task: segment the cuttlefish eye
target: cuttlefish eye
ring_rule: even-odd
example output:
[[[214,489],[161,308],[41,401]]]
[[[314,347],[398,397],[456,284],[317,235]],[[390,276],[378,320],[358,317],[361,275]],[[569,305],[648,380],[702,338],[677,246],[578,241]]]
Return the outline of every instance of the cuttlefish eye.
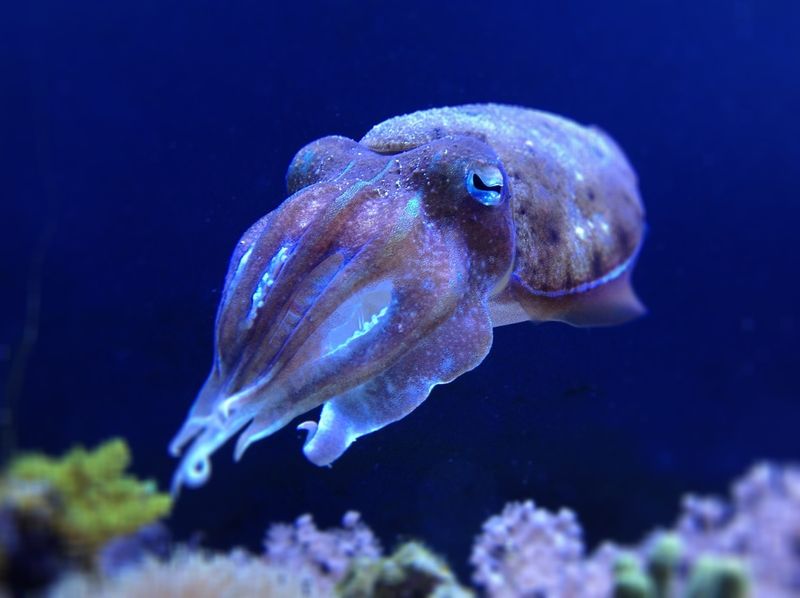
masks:
[[[467,189],[471,196],[482,204],[489,206],[494,206],[500,204],[502,200],[503,194],[502,195],[504,181],[502,172],[498,167],[490,165],[483,165],[471,168],[467,171],[466,184]]]

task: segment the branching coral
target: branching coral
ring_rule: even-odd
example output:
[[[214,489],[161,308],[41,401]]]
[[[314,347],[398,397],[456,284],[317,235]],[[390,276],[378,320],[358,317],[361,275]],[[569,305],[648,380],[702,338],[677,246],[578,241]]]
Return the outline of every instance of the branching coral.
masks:
[[[170,496],[158,492],[153,482],[139,480],[125,473],[131,461],[130,449],[122,439],[113,439],[90,451],[77,447],[58,459],[39,454],[22,455],[11,462],[4,476],[0,493],[4,504],[18,510],[26,511],[30,508],[16,497],[20,487],[33,485],[42,489],[41,495],[54,497],[50,515],[57,532],[76,557],[90,560],[98,549],[111,538],[132,532],[168,514],[172,505]]]
[[[49,593],[49,598],[153,598],[324,598],[334,596],[328,585],[319,585],[316,577],[294,570],[267,563],[262,559],[239,551],[226,555],[215,555],[198,552],[180,552],[167,562],[149,559],[137,567],[126,571],[115,577],[97,578],[87,574],[75,575],[64,580]]]
[[[731,503],[715,498],[699,498],[691,495],[685,499],[683,512],[678,522],[677,530],[686,548],[688,559],[698,559],[702,554],[735,557],[745,563],[750,573],[756,596],[800,596],[800,468],[782,468],[772,465],[762,464],[755,467],[733,486]]]
[[[585,557],[580,528],[572,514],[565,510],[556,515],[537,508],[531,503],[512,503],[499,515],[487,521],[474,547],[472,561],[475,566],[475,580],[493,597],[543,596],[558,598],[598,598],[611,596],[635,598],[742,598],[747,595],[783,598],[800,595],[800,470],[762,465],[756,467],[734,486],[732,503],[716,499],[686,498],[675,532],[656,532],[640,546],[626,550],[610,545],[602,546],[592,557]]]
[[[491,518],[484,524],[482,534],[477,538],[473,551],[471,561],[475,568],[474,580],[496,598],[517,598],[521,596],[556,596],[565,598],[609,595],[611,584],[609,568],[602,563],[586,561],[581,529],[574,514],[565,508],[555,514],[536,507],[532,501],[521,503],[509,503],[501,514]]]
[[[343,580],[337,585],[336,592],[340,598],[408,598],[412,597],[437,598],[472,598],[473,594],[459,585],[455,577],[444,560],[433,553],[419,542],[408,542],[398,547],[392,555],[379,559],[362,558],[354,561]]]
[[[403,543],[390,557],[383,557],[379,542],[370,529],[363,524],[357,512],[347,512],[342,520],[342,527],[323,531],[318,529],[310,515],[299,517],[294,524],[277,524],[270,527],[265,540],[264,562],[278,570],[291,571],[309,580],[314,580],[315,590],[314,596],[334,595],[344,598],[469,598],[472,594],[460,587],[446,563],[421,544],[414,542]]]
[[[342,519],[342,528],[320,531],[309,514],[299,517],[294,524],[275,524],[269,528],[264,543],[264,558],[268,563],[294,570],[310,572],[320,579],[320,583],[332,589],[337,582],[341,580],[348,568],[355,559],[378,559],[381,555],[381,547],[376,537],[367,526],[363,524],[357,512],[347,512]]]
[[[667,533],[659,536],[643,559],[631,553],[624,554],[618,558],[614,568],[613,598],[746,598],[750,595],[749,574],[743,562],[733,557],[722,557],[703,554],[693,561],[685,560],[681,541],[673,534]]]
[[[674,530],[654,532],[638,546],[624,548],[607,543],[588,556],[576,515],[565,509],[553,514],[529,502],[508,504],[502,513],[486,521],[473,549],[474,579],[490,598],[787,598],[800,595],[800,470],[764,465],[756,467],[734,486],[731,502],[713,498],[688,497]],[[168,537],[149,529],[107,546],[108,567],[76,575],[58,585],[49,595],[58,598],[91,596],[132,598],[208,596],[303,598],[467,598],[472,593],[460,586],[445,562],[418,542],[403,543],[391,556],[382,557],[379,542],[354,511],[344,515],[341,528],[320,531],[309,514],[292,523],[271,525],[265,540],[265,553],[259,557],[239,550],[224,556],[184,549],[173,552]],[[47,519],[60,507],[49,494],[29,489],[42,487],[41,476],[16,485],[18,502]],[[163,548],[167,551],[160,562],[149,556]],[[115,480],[124,468],[115,467],[110,477]],[[39,462],[33,469],[40,472],[44,467]],[[129,567],[117,567],[119,560]]]
[[[104,568],[101,575],[82,574],[74,576],[57,587],[51,595],[55,598],[82,598],[86,596],[134,598],[151,598],[155,596],[170,598],[214,598],[221,596],[236,598],[260,597],[265,598],[333,598],[335,586],[355,560],[360,559],[372,562],[380,558],[381,550],[376,537],[361,521],[358,513],[350,512],[343,517],[342,528],[319,530],[310,515],[301,516],[292,524],[275,524],[269,528],[265,541],[265,553],[259,557],[239,550],[226,555],[186,550],[179,551],[169,559],[146,559],[143,564],[129,566],[120,570],[116,566]]]

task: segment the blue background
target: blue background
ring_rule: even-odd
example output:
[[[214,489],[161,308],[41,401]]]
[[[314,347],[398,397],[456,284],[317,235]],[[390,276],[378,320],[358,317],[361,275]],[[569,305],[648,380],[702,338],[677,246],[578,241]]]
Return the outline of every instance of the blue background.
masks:
[[[793,2],[720,1],[554,2],[229,2],[193,1],[63,2],[34,0],[8,13],[0,30],[0,198],[0,366],[5,377],[20,339],[31,258],[46,233],[40,332],[25,374],[16,427],[22,447],[56,451],[122,434],[133,445],[136,472],[167,483],[175,463],[165,453],[210,365],[213,319],[229,254],[242,231],[284,198],[284,171],[295,151],[309,141],[334,132],[356,138],[386,117],[430,107],[480,101],[507,102],[545,109],[603,127],[619,141],[638,171],[650,229],[634,279],[650,315],[623,327],[593,330],[523,324],[497,329],[493,350],[482,366],[435,392],[412,416],[358,442],[330,470],[312,467],[301,455],[302,436],[288,429],[251,448],[241,464],[232,467],[229,446],[218,452],[209,486],[183,494],[170,523],[180,537],[201,529],[211,546],[257,545],[267,524],[311,511],[322,525],[335,524],[346,509],[358,509],[389,546],[402,537],[423,537],[461,568],[480,523],[510,499],[532,498],[549,509],[565,505],[578,511],[591,543],[606,537],[632,542],[657,523],[670,523],[686,490],[724,492],[729,480],[759,458],[788,460],[800,457],[798,236],[800,140],[800,4]]]

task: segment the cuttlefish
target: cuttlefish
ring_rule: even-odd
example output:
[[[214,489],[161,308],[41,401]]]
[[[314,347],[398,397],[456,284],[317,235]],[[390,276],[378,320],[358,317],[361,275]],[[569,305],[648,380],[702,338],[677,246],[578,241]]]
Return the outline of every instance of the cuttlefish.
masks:
[[[239,432],[234,454],[237,461],[251,444],[278,431],[298,416],[322,406],[319,418],[298,424],[306,434],[302,451],[314,465],[329,465],[357,439],[406,416],[427,398],[434,386],[449,382],[480,364],[491,348],[494,327],[525,321],[559,321],[578,326],[612,325],[628,320],[644,312],[629,282],[646,226],[635,174],[618,145],[606,133],[549,113],[517,107],[489,104],[426,110],[394,118],[375,126],[359,141],[333,135],[310,143],[296,154],[287,172],[288,199],[248,228],[232,254],[216,319],[213,363],[209,376],[169,450],[176,456],[186,449],[173,481],[173,490],[203,484],[210,476],[210,455]]]

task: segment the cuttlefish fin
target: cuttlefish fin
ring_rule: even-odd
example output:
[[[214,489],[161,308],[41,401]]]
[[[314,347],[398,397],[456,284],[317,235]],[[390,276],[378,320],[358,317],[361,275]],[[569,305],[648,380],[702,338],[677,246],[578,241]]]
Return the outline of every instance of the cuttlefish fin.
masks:
[[[411,385],[394,394],[382,394],[390,392],[387,384],[382,389],[373,384],[365,384],[330,400],[323,407],[319,422],[307,421],[300,424],[297,429],[308,432],[303,448],[306,457],[315,464],[320,466],[329,464],[335,460],[358,438],[400,419],[412,411],[428,396],[430,388]]]
[[[644,315],[647,310],[633,289],[629,270],[609,281],[592,288],[558,296],[547,296],[533,293],[518,281],[512,280],[506,288],[491,300],[491,310],[493,323],[496,327],[529,320],[535,322],[558,321],[582,327],[617,325]]]
[[[634,291],[630,279],[630,272],[626,272],[615,279],[590,290],[572,295],[563,301],[557,319],[566,323],[576,326],[610,326],[620,324],[644,315],[647,310]]]
[[[490,349],[492,340],[492,328],[487,307],[475,302],[459,306],[450,318],[382,375],[328,401],[323,407],[319,423],[311,421],[304,422],[298,427],[308,433],[303,448],[305,454],[310,461],[320,466],[329,464],[339,457],[356,439],[400,419],[409,413],[425,400],[435,385],[449,382],[461,374],[474,368],[482,361]]]

